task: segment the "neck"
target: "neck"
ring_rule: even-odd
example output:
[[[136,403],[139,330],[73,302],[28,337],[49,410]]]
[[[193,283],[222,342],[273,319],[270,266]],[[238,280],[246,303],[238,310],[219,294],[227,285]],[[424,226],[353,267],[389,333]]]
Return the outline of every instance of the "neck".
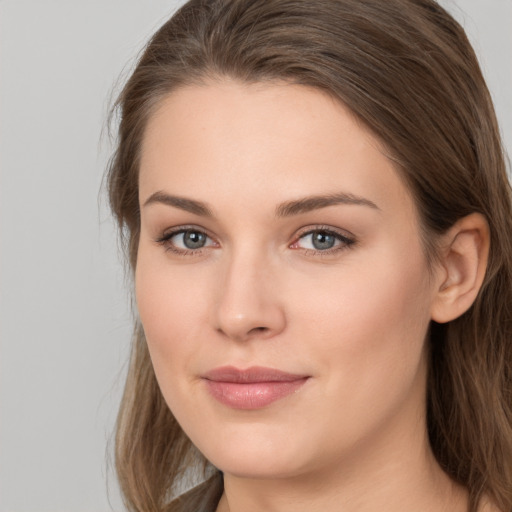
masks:
[[[323,473],[304,474],[293,477],[273,479],[255,479],[241,478],[231,475],[224,474],[224,492],[216,512],[291,512],[383,512],[401,510],[407,510],[417,512],[467,512],[467,499],[465,490],[453,483],[437,464],[427,445],[414,454],[404,451],[391,459],[381,460],[380,456],[374,457],[373,464],[364,464],[362,460],[358,467],[331,469]]]

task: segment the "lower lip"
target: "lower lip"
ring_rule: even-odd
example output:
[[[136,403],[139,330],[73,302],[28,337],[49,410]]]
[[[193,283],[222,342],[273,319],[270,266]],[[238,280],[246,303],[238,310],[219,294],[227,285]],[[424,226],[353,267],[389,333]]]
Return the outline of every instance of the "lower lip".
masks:
[[[248,410],[259,409],[269,405],[274,402],[292,394],[300,389],[308,378],[307,377],[292,381],[281,382],[277,381],[267,382],[239,383],[205,380],[208,390],[213,397],[221,403],[232,408]]]

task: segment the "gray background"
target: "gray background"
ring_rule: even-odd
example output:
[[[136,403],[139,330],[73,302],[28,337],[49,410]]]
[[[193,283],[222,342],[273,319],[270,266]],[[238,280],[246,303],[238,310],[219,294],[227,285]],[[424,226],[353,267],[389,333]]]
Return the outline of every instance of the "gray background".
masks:
[[[108,139],[99,140],[105,121],[110,91],[122,71],[128,68],[147,37],[183,2],[166,0],[0,0],[0,342],[0,512],[79,512],[121,510],[118,489],[106,460],[106,444],[110,438],[121,392],[130,334],[130,305],[117,250],[115,232],[104,201],[97,202],[104,169],[110,150]],[[459,0],[443,2],[465,26],[479,55],[494,98],[507,148],[512,148],[512,0]]]

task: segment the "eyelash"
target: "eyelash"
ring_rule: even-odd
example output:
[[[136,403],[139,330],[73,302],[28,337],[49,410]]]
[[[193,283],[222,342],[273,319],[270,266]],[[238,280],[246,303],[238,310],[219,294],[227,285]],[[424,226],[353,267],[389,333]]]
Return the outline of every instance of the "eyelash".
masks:
[[[307,229],[299,234],[290,246],[297,244],[299,240],[315,233],[321,233],[329,236],[333,236],[339,243],[333,247],[325,250],[309,249],[305,249],[304,251],[307,256],[329,256],[351,248],[356,244],[356,239],[352,236],[350,236],[346,233],[343,234],[331,227],[325,226],[315,226],[312,228]]]
[[[160,237],[156,239],[156,242],[164,247],[166,252],[169,251],[174,253],[180,256],[200,256],[203,252],[204,247],[196,249],[181,249],[172,244],[170,241],[174,236],[188,232],[188,231],[205,235],[209,239],[213,240],[204,230],[197,228],[193,226],[182,226],[174,229],[170,231],[166,232]]]
[[[291,248],[304,238],[315,233],[322,233],[329,236],[333,236],[339,243],[333,247],[325,250],[311,249],[303,249],[306,256],[328,256],[353,247],[356,243],[356,239],[348,236],[337,231],[330,227],[324,226],[316,226],[300,233],[289,246]],[[200,256],[203,252],[204,247],[196,249],[181,249],[169,242],[174,236],[185,233],[188,231],[202,234],[211,240],[214,240],[204,230],[191,226],[181,226],[163,234],[154,241],[164,247],[166,252],[169,251],[181,256]]]

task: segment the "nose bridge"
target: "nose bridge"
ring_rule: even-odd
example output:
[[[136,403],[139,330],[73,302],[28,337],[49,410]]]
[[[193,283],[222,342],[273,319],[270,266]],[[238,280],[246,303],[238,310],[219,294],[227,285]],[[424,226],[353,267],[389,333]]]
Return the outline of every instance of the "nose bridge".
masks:
[[[238,340],[243,340],[254,337],[269,337],[280,332],[285,327],[285,318],[283,306],[280,302],[275,272],[272,263],[264,253],[256,249],[252,243],[234,249],[226,259],[220,282],[216,314],[217,329],[230,338]]]

